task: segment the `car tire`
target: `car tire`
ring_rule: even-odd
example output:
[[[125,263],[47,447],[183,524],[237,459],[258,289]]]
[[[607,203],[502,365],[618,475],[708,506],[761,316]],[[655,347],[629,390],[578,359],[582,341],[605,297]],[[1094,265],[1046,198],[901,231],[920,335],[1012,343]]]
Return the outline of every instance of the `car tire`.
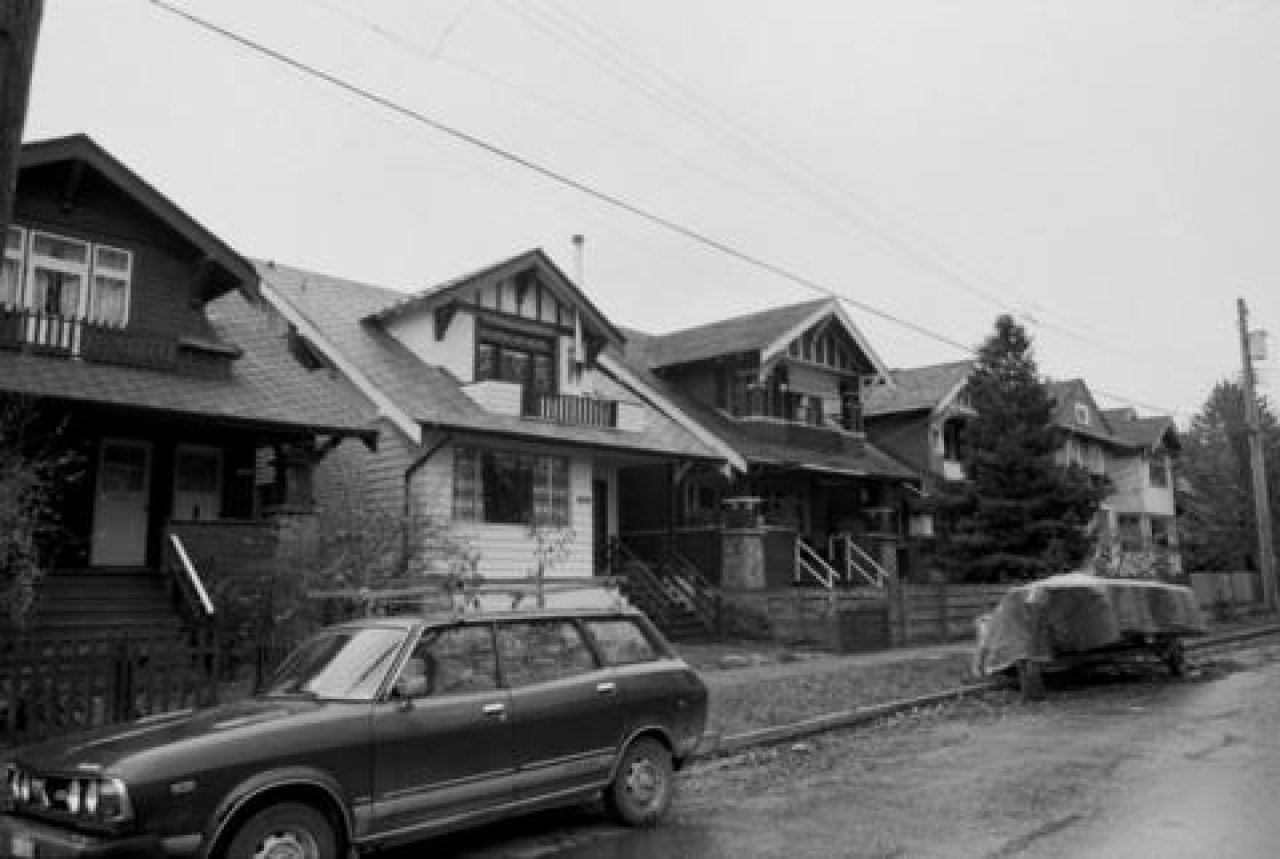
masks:
[[[650,827],[656,825],[665,813],[672,800],[674,792],[674,774],[671,753],[661,742],[651,738],[641,738],[630,744],[622,756],[616,775],[605,794],[606,803],[611,812],[628,827]]]
[[[227,859],[255,859],[272,855],[272,851],[292,847],[295,851],[284,855],[300,855],[309,859],[338,859],[339,855],[336,836],[333,827],[325,815],[312,806],[300,803],[286,802],[264,808],[239,826],[223,855]]]
[[[1181,641],[1176,638],[1168,642],[1164,650],[1163,657],[1171,676],[1178,678],[1185,676],[1187,667],[1185,650]]]

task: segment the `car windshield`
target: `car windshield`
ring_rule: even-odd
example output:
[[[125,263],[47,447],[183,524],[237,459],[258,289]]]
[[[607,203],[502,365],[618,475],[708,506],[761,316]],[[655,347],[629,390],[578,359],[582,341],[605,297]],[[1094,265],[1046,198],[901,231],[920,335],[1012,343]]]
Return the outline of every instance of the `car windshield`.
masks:
[[[306,695],[318,698],[367,701],[374,699],[407,636],[406,630],[385,627],[335,629],[322,633],[302,644],[288,656],[261,691],[265,695]]]

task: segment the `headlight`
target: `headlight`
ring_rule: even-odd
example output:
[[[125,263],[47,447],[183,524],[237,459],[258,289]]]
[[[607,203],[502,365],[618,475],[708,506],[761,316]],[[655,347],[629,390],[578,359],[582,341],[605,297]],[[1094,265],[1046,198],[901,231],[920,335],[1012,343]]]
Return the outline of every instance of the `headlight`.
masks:
[[[95,779],[97,793],[96,810],[92,813],[95,819],[108,823],[121,823],[132,819],[132,810],[127,790],[122,780],[112,778]]]
[[[80,814],[82,806],[82,781],[74,778],[69,784],[67,788],[66,801],[67,810],[73,814]]]
[[[96,779],[87,782],[82,800],[84,812],[90,816],[96,816],[98,812],[99,802],[99,783]]]

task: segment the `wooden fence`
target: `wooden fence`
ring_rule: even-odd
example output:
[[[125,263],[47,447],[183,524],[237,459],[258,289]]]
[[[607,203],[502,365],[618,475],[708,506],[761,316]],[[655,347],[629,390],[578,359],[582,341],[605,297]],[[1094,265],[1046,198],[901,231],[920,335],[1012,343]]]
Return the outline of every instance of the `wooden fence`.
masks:
[[[173,710],[216,703],[219,674],[219,648],[210,633],[178,638],[171,634],[163,637],[121,636],[91,638],[51,637],[27,638],[9,635],[0,641],[0,747],[25,744],[56,735],[132,720],[140,717]]]
[[[1013,585],[1007,584],[894,584],[887,590],[890,641],[894,647],[976,639],[975,621],[980,615],[990,612]]]

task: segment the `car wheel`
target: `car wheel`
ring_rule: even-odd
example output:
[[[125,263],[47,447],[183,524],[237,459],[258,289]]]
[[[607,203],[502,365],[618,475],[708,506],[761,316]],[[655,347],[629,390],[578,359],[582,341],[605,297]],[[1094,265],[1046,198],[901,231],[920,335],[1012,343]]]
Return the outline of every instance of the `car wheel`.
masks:
[[[1185,650],[1181,641],[1173,638],[1167,645],[1162,656],[1172,677],[1183,677],[1186,672],[1186,657]]]
[[[259,811],[238,828],[225,854],[226,859],[337,859],[338,855],[335,832],[328,819],[314,807],[299,803],[281,803]]]
[[[653,826],[659,821],[671,803],[674,790],[674,778],[671,754],[661,742],[649,738],[641,738],[632,743],[623,754],[616,776],[606,793],[606,802],[613,813],[626,825],[636,827]]]

